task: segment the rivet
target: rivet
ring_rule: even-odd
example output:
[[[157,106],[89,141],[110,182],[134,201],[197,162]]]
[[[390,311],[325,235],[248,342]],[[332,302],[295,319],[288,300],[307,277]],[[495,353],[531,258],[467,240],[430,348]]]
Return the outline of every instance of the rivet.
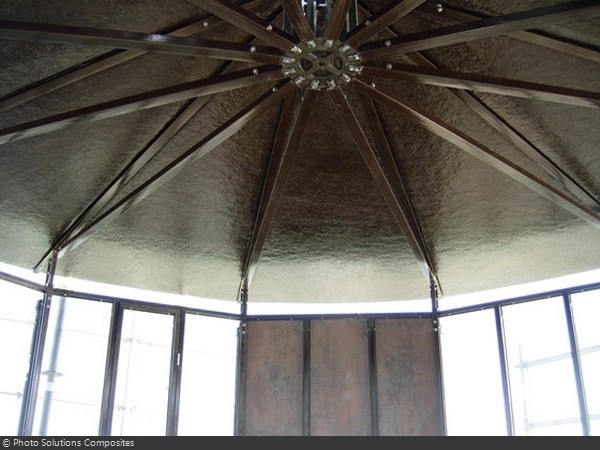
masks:
[[[439,4],[436,4],[437,11],[440,13],[443,11],[443,5],[441,3],[437,3]]]
[[[250,52],[253,53],[255,53],[257,49],[256,48],[255,46],[251,46],[250,48]]]
[[[371,85],[372,88],[375,88],[376,87],[376,83],[374,82],[372,82]]]
[[[271,31],[273,28],[274,27],[270,24],[266,26],[266,29],[269,31]]]
[[[386,40],[385,42],[385,46],[387,47],[391,46],[391,42],[390,40]]]
[[[256,68],[255,67],[252,71],[253,74],[257,75],[259,72],[260,71]]]
[[[364,25],[367,26],[371,24],[371,21],[367,19],[366,21],[365,19]]]
[[[208,21],[204,21],[202,25],[204,26],[202,27],[207,27],[209,26],[209,22]]]
[[[325,40],[324,44],[323,44],[325,48],[331,48],[333,45],[334,41],[329,39],[327,40]]]
[[[276,92],[277,91],[277,87],[273,87],[272,90],[272,92]]]
[[[392,65],[391,63],[387,63],[385,67],[387,68],[385,69],[392,69]]]

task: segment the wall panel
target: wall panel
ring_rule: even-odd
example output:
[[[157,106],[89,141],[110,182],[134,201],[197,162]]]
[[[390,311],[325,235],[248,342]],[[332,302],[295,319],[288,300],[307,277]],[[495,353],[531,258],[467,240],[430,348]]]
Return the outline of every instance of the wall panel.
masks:
[[[433,436],[442,434],[441,403],[440,389],[438,379],[437,344],[431,319],[380,319],[376,320],[376,357],[378,396],[378,418],[380,435],[419,436]]]
[[[291,436],[302,435],[303,387],[303,321],[249,321],[247,329],[247,349],[245,390],[245,434],[253,436],[268,435],[272,436],[285,435]]]
[[[357,436],[370,434],[370,401],[368,359],[367,319],[334,319],[330,320],[312,320],[311,328],[311,436],[338,435]]]

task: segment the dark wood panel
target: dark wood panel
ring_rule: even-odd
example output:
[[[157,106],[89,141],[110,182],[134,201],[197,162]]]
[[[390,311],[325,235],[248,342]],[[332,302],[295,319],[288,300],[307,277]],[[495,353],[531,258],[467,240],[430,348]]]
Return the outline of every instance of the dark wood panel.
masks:
[[[383,436],[432,436],[441,434],[441,418],[440,389],[438,381],[438,368],[435,336],[431,319],[382,319],[376,321],[376,359],[377,369],[379,434]]]
[[[311,326],[311,436],[346,435],[370,435],[370,401],[368,360],[367,319],[335,319],[334,320],[312,321]]]
[[[245,434],[257,436],[285,436],[302,435],[303,373],[303,321],[250,321],[247,330],[247,351],[245,389]]]

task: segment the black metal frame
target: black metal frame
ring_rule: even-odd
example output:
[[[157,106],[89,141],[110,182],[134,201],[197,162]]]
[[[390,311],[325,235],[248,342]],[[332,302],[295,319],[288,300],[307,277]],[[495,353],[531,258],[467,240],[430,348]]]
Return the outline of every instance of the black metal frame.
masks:
[[[274,83],[259,100],[235,115],[111,209],[104,209],[116,189],[99,193],[91,208],[74,217],[58,240],[52,244],[35,268],[49,258],[47,277],[44,286],[0,272],[0,278],[42,292],[31,350],[32,356],[19,430],[24,436],[31,433],[50,305],[53,295],[112,302],[113,306],[99,435],[109,435],[123,307],[175,314],[169,402],[170,414],[166,434],[176,434],[185,312],[239,320],[235,434],[243,435],[243,411],[247,320],[303,320],[305,324],[304,362],[305,384],[310,374],[310,320],[357,317],[368,318],[371,325],[376,318],[431,318],[439,351],[439,318],[491,308],[495,311],[509,436],[514,434],[505,351],[502,306],[557,296],[564,298],[585,435],[589,430],[580,361],[570,304],[571,293],[600,288],[600,283],[439,312],[438,295],[441,290],[433,263],[398,177],[387,178],[398,171],[387,153],[385,132],[376,143],[387,165],[381,168],[378,158],[340,87],[329,91],[339,111],[431,287],[432,311],[420,313],[273,315],[251,316],[247,314],[248,291],[272,220],[277,209],[286,178],[318,94],[311,90],[297,91],[293,82],[284,79],[280,65],[285,53],[294,49],[294,36],[309,37],[317,32],[315,1],[308,21],[299,14],[296,0],[280,1],[287,30],[255,15],[251,9],[267,2],[254,0],[241,5],[226,1],[194,0],[201,7],[212,14],[176,30],[154,34],[159,41],[141,33],[0,21],[0,38],[73,44],[113,46],[116,50],[0,99],[1,112],[151,51],[269,64],[238,72],[214,74],[208,78],[90,106],[0,130],[0,144],[53,131],[77,123],[101,119],[184,100],[193,102],[175,122],[165,124],[164,134],[146,147],[147,154],[129,165],[138,170],[213,94],[265,82]],[[158,187],[241,129],[249,117],[258,116],[279,103],[283,104],[282,133],[290,139],[275,139],[272,152],[275,169],[268,171],[244,265],[239,294],[242,310],[238,315],[83,293],[53,287],[57,256],[79,245],[87,236],[153,192]],[[498,17],[483,17],[446,7],[443,13],[460,23],[431,31],[402,36],[394,31],[393,23],[425,2],[407,1],[372,14],[352,0],[339,0],[330,8],[323,38],[335,40],[341,37],[356,45],[367,66],[351,85],[369,108],[374,101],[395,108],[422,126],[506,174],[570,212],[600,229],[599,200],[589,193],[561,168],[468,91],[477,88],[505,95],[527,95],[547,101],[563,100],[584,107],[599,107],[600,94],[551,86],[445,71],[417,52],[502,34],[594,61],[600,61],[599,51],[528,30],[562,20],[600,12],[596,1],[576,1]],[[552,187],[509,160],[495,156],[493,150],[404,101],[395,93],[379,89],[372,78],[408,77],[421,84],[437,84],[446,87],[557,180],[568,192]],[[229,24],[271,45],[237,44],[199,39],[196,35],[222,21]],[[417,66],[377,65],[377,58],[410,53]],[[374,370],[375,329],[369,328],[370,370]],[[373,30],[392,33],[388,39],[368,42]],[[292,105],[297,94],[301,98],[298,116],[292,119]],[[310,434],[310,412],[303,416],[303,433]],[[125,172],[115,179],[114,187],[128,182]],[[304,386],[304,408],[309,408],[310,391]],[[371,392],[376,392],[376,378],[371,376]],[[418,14],[427,13],[431,6],[424,4]],[[376,121],[370,125],[376,131],[382,125]]]
[[[438,309],[439,301],[436,290],[432,287],[432,312],[414,313],[391,312],[385,313],[272,315],[247,315],[247,291],[243,291],[243,299],[240,314],[235,314],[163,304],[54,288],[52,275],[56,267],[50,264],[45,286],[0,271],[0,279],[44,293],[44,299],[40,301],[32,342],[32,360],[25,391],[19,430],[19,435],[30,435],[32,430],[36,393],[39,380],[45,335],[48,325],[49,310],[52,296],[107,302],[113,303],[112,321],[110,327],[101,415],[99,426],[99,436],[110,436],[116,381],[116,371],[123,311],[129,309],[174,315],[174,322],[170,384],[168,405],[169,411],[166,435],[177,435],[178,410],[183,360],[183,343],[186,313],[240,321],[238,336],[235,419],[234,435],[245,435],[243,427],[245,363],[247,343],[246,326],[247,321],[300,320],[304,321],[303,368],[303,435],[310,435],[310,328],[312,320],[325,320],[359,318],[368,319],[369,378],[370,382],[372,433],[377,436],[377,386],[375,352],[376,338],[375,319],[399,319],[430,318],[436,338],[438,371],[440,378],[441,429],[446,433],[443,387],[443,371],[439,335],[439,318],[491,309],[495,312],[503,392],[508,436],[514,435],[514,428],[502,313],[502,307],[523,303],[559,297],[563,298],[573,361],[584,436],[590,435],[589,415],[584,392],[580,357],[571,307],[571,294],[600,290],[600,282],[549,291],[513,298],[442,311]]]

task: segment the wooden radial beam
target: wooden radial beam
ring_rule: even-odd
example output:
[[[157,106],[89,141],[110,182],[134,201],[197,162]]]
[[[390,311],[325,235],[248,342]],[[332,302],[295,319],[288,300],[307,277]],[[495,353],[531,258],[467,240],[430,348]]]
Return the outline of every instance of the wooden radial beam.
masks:
[[[77,123],[85,123],[130,113],[136,111],[160,106],[194,98],[240,88],[260,83],[281,80],[284,76],[279,66],[264,66],[257,68],[243,70],[196,81],[181,84],[118,99],[74,110],[0,130],[0,144],[19,140],[55,131]]]
[[[249,245],[244,264],[238,296],[241,297],[243,290],[247,291],[252,280],[258,258],[254,253],[263,245],[258,242],[259,232],[264,226],[266,217],[265,213],[273,209],[272,203],[273,195],[275,191],[276,183],[280,185],[286,180],[281,181],[280,174],[281,168],[286,166],[291,163],[285,161],[286,142],[289,137],[292,125],[295,101],[299,91],[285,98],[279,114],[279,119],[262,188]]]
[[[581,90],[504,78],[444,70],[436,68],[394,63],[379,63],[375,65],[364,65],[361,73],[367,76],[395,79],[413,80],[424,84],[459,89],[532,99],[576,106],[595,108],[600,108],[600,93],[596,92]]]
[[[442,121],[433,115],[402,99],[392,92],[371,86],[368,80],[360,76],[353,81],[356,88],[361,94],[388,106],[431,132],[481,160],[495,169],[500,171],[580,218],[586,220],[595,227],[600,229],[600,213],[589,208],[558,190],[514,163],[498,154],[479,142]]]
[[[4,21],[0,21],[0,39],[22,40],[73,45],[88,45],[108,47],[119,49],[137,50],[187,56],[206,57],[228,60],[269,63],[277,64],[282,61],[283,54],[279,49],[271,47],[246,45],[220,41],[206,40],[191,37],[185,38],[170,35],[154,33],[149,34],[125,31],[64,26],[59,25]]]
[[[600,14],[600,5],[597,0],[583,0],[554,5],[511,14],[483,19],[411,34],[399,37],[367,43],[359,48],[362,59],[366,61],[391,55],[419,51],[491,37],[513,32],[550,25],[563,21]]]
[[[192,3],[209,12],[221,18],[230,24],[253,35],[259,39],[285,52],[294,47],[294,43],[291,36],[279,28],[272,25],[270,22],[259,17],[244,8],[226,0],[191,0]]]
[[[79,81],[113,67],[135,59],[147,53],[145,50],[117,50],[110,52],[54,75],[44,80],[40,80],[36,83],[0,98],[0,113],[7,110]],[[221,19],[214,16],[208,16],[167,33],[168,36],[181,37],[192,37],[212,28],[217,24],[222,23]],[[249,9],[258,7],[270,0],[253,0],[243,5]]]
[[[288,177],[314,106],[320,91],[306,89],[303,94],[296,119],[291,121],[291,105],[285,105],[284,114],[278,128],[273,150],[274,159],[270,162],[267,178],[262,194],[249,249],[242,275],[242,289],[249,289],[253,279],[261,253],[265,243],[276,212],[279,206]]]
[[[460,89],[454,89],[450,88],[449,91],[458,98],[476,114],[491,125],[516,147],[520,149],[527,156],[538,164],[548,173],[558,181],[572,194],[578,198],[587,206],[593,210],[600,211],[600,201],[543,152],[532,143],[517,130],[470,92]],[[429,59],[417,52],[407,56],[420,66],[437,68],[435,64]]]
[[[352,0],[336,0],[333,6],[332,12],[323,34],[323,38],[327,40],[338,40],[343,27],[352,2]]]
[[[298,0],[279,0],[285,10],[292,27],[298,35],[301,40],[310,40],[315,38],[314,33],[302,9]]]
[[[165,125],[158,135],[154,137],[142,151],[138,153],[127,166],[78,216],[74,218],[61,235],[33,268],[36,272],[44,261],[66,241],[72,236],[78,233],[83,228],[85,223],[97,216],[122,189],[175,135],[211,100],[214,96],[203,96],[190,101],[176,116]],[[223,63],[219,73],[225,73],[231,66],[231,62]]]
[[[337,109],[353,139],[366,164],[368,169],[406,240],[411,249],[428,284],[432,276],[435,277],[435,271],[426,250],[418,229],[413,228],[409,211],[401,205],[395,192],[387,178],[384,170],[361,125],[341,89],[337,88],[328,91]]]
[[[136,205],[163,185],[183,171],[186,167],[200,159],[249,124],[251,120],[268,110],[292,92],[298,89],[296,85],[288,81],[284,81],[260,97],[185,152],[129,194],[108,210],[83,227],[80,232],[69,238],[59,249],[59,256],[63,256],[67,252],[79,245],[102,227],[111,222],[130,208]]]
[[[360,25],[350,32],[345,39],[345,43],[355,48],[360,46],[379,33],[408,14],[427,1],[425,0],[405,0],[398,2],[391,2],[381,10],[364,21]]]
[[[430,277],[438,292],[443,296],[443,290],[438,277],[430,251],[424,240],[423,234],[401,176],[381,120],[373,102],[370,98],[360,96],[366,113],[366,117],[375,142],[377,152],[382,164],[388,175],[389,184],[396,196],[397,204],[401,209],[406,222],[406,226],[410,228],[410,233],[405,235],[405,239],[414,239],[413,246],[418,248],[420,253],[426,262],[430,272]]]
[[[492,126],[514,145],[563,185],[567,190],[581,201],[589,208],[596,211],[600,211],[600,200],[586,189],[547,155],[534,145],[524,136],[510,124],[470,92],[463,89],[447,88],[451,93],[457,97],[476,114]],[[600,52],[590,50],[568,43],[560,41],[548,36],[543,36],[531,31],[523,31],[508,34],[508,36],[528,42],[534,43],[583,58],[600,62]],[[445,17],[458,21],[464,21],[475,20],[482,17],[470,16],[462,12],[455,11],[444,5],[442,10]],[[419,66],[438,69],[436,64],[419,52],[413,52],[405,56],[411,60]],[[431,4],[427,3],[418,10],[434,14],[440,14]],[[402,33],[391,26],[385,33],[393,37],[398,37]],[[368,17],[371,13],[362,6],[360,12],[363,17]]]
[[[525,42],[557,51],[568,55],[596,62],[600,62],[600,49],[566,40],[562,38],[538,31],[530,30],[528,31],[517,31],[505,34],[510,37]],[[426,3],[418,11],[432,15],[441,16],[456,22],[465,22],[487,18],[484,15],[470,11],[466,11],[463,7],[459,10],[455,9],[451,6],[444,4],[440,12],[434,4]]]

